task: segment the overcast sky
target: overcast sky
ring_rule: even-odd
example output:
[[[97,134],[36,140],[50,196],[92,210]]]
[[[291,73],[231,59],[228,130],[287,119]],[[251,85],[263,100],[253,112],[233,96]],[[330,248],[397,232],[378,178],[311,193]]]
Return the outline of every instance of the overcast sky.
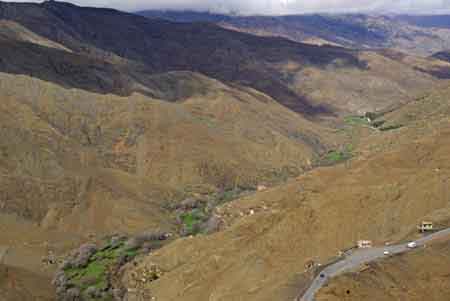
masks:
[[[242,14],[289,14],[319,12],[365,12],[370,11],[419,14],[424,13],[448,13],[450,10],[450,0],[71,0],[70,2],[81,5],[89,6],[110,7],[128,11],[133,11],[147,9],[178,9],[209,10],[219,12],[227,12],[231,11],[238,12]],[[20,0],[20,2],[29,2],[34,0]]]

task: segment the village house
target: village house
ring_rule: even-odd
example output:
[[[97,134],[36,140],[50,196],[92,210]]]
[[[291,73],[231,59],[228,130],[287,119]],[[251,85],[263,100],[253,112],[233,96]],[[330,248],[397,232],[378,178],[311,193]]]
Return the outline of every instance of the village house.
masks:
[[[357,243],[358,248],[372,248],[373,244],[372,241],[368,240],[359,240]]]
[[[421,233],[433,231],[434,229],[434,227],[433,222],[425,221],[423,221],[418,227],[418,228]]]

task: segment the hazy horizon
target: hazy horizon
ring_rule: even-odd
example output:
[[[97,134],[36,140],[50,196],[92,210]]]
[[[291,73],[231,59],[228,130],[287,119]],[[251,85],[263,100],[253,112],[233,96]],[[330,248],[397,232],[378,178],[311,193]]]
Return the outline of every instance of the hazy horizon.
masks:
[[[450,13],[450,0],[432,0],[428,1],[410,0],[391,1],[381,0],[328,0],[310,1],[288,0],[249,0],[245,2],[238,0],[136,0],[129,1],[110,0],[73,0],[68,2],[81,6],[102,7],[113,8],[130,12],[144,10],[185,10],[202,12],[225,13],[230,13],[246,15],[286,15],[301,14],[324,13],[367,13],[390,14],[411,14],[415,15],[436,14],[446,14]],[[29,0],[11,1],[7,0],[6,2],[44,2]]]

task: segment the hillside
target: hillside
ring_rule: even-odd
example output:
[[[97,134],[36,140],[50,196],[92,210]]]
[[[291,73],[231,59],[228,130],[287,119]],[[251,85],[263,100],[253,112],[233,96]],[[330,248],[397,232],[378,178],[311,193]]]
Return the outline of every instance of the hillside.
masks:
[[[50,279],[30,273],[25,270],[0,265],[0,293],[2,301],[16,301],[20,300],[35,301],[51,301],[55,300],[55,295],[52,293],[53,289],[50,284]]]
[[[438,52],[432,55],[433,58],[439,59],[443,61],[449,62],[450,60],[450,53],[447,51],[442,51]]]
[[[448,192],[450,133],[448,129],[449,115],[437,111],[423,118],[411,119],[400,128],[375,131],[355,151],[358,155],[348,163],[333,167],[317,169],[286,184],[231,203],[216,212],[228,226],[221,232],[211,235],[179,240],[145,258],[137,267],[131,267],[124,279],[125,287],[137,289],[129,295],[132,300],[134,295],[145,294],[164,300],[176,300],[182,296],[184,300],[282,300],[294,299],[311,275],[305,272],[304,265],[311,259],[324,264],[341,250],[353,246],[358,239],[372,239],[378,245],[414,236],[417,223],[424,219],[430,219],[443,225],[450,223]],[[448,108],[448,89],[403,108],[407,113],[418,104],[425,106],[438,102]],[[140,273],[151,266],[156,266],[164,273],[158,280],[143,284],[139,281]],[[404,279],[414,278],[414,274],[407,274]]]
[[[0,296],[12,301],[34,297],[43,301],[54,299],[54,288],[49,285],[50,279],[68,275],[86,295],[91,286],[102,291],[92,299],[106,298],[116,287],[131,300],[154,295],[159,300],[276,300],[295,296],[311,275],[304,273],[304,263],[311,259],[326,261],[340,249],[351,246],[358,237],[371,237],[378,242],[411,236],[416,223],[424,217],[448,224],[448,167],[450,146],[448,88],[450,63],[438,58],[412,56],[393,50],[351,49],[328,45],[318,46],[279,37],[264,37],[227,29],[212,23],[183,23],[147,18],[110,9],[81,7],[59,1],[46,1],[40,4],[0,2],[0,234]],[[141,275],[150,269],[154,279],[143,284]],[[377,44],[376,37],[362,30],[359,35]],[[73,288],[62,281],[63,292]]]
[[[7,58],[0,65],[0,71],[34,76],[66,86],[85,89],[94,92],[128,95],[136,91],[153,97],[149,75],[182,70],[200,73],[226,83],[236,83],[253,88],[270,96],[286,107],[309,118],[360,113],[408,101],[424,90],[430,89],[436,82],[436,77],[425,73],[411,65],[403,64],[392,57],[387,57],[377,52],[362,52],[335,47],[307,45],[276,37],[266,38],[224,29],[213,24],[195,23],[178,23],[146,18],[109,9],[81,8],[64,2],[48,1],[41,4],[0,3],[0,17],[16,27],[25,28],[39,37],[66,48],[72,52],[54,48],[42,47],[42,43],[29,45],[31,39],[6,40],[2,46],[3,56]],[[389,77],[385,70],[395,71]],[[439,78],[448,71],[445,67]],[[348,107],[341,102],[352,103]],[[337,89],[343,84],[346,89]]]
[[[393,48],[409,54],[427,56],[439,51],[450,49],[450,36],[448,16],[444,15],[428,16],[389,15],[337,14],[324,14],[276,16],[234,16],[184,11],[143,11],[137,13],[150,18],[159,18],[179,22],[212,22],[233,30],[250,33],[262,36],[274,36],[283,37],[294,41],[320,45],[339,45],[344,47],[362,49],[385,48]]]
[[[29,77],[0,73],[0,90],[0,188],[1,228],[0,245],[11,248],[6,264],[41,273],[41,259],[51,251],[59,256],[83,242],[101,240],[104,236],[115,233],[132,234],[151,229],[161,229],[177,235],[182,233],[183,225],[179,220],[178,206],[184,200],[194,196],[202,198],[211,207],[224,198],[237,197],[241,192],[252,193],[258,185],[274,185],[311,167],[314,156],[336,146],[346,136],[336,136],[333,131],[315,124],[290,111],[267,96],[251,89],[238,86],[231,87],[200,75],[187,72],[175,72],[162,75],[153,79],[160,85],[159,93],[173,100],[169,102],[136,94],[129,97],[97,94],[77,89],[70,89]]]
[[[450,262],[449,254],[450,246],[449,241],[431,245],[424,249],[418,250],[410,254],[400,256],[386,259],[368,266],[364,271],[346,274],[334,280],[325,288],[320,291],[317,300],[338,301],[363,300],[384,300],[388,301],[395,300],[431,300],[435,301],[446,300],[450,292],[450,287],[448,269]]]
[[[326,130],[303,119],[279,105],[267,96],[242,87],[230,87],[198,75],[187,73],[172,73],[166,75],[167,91],[180,93],[171,96],[176,102],[172,103],[144,97],[136,94],[128,98],[95,94],[78,90],[68,90],[39,80],[2,74],[2,113],[3,135],[7,135],[2,148],[2,170],[9,176],[16,175],[62,180],[67,169],[78,172],[79,167],[115,169],[122,172],[143,177],[158,184],[179,186],[205,183],[218,187],[229,187],[233,185],[256,186],[259,175],[269,174],[285,167],[299,170],[307,166],[306,162],[312,155],[327,148]],[[245,176],[221,175],[222,167],[231,169],[234,164],[248,167],[241,170],[249,173]],[[201,175],[199,169],[204,164],[206,174],[217,168],[216,180],[210,174]],[[189,91],[190,84],[202,86],[202,90]],[[75,187],[84,185],[81,180]],[[152,158],[159,158],[156,162]]]

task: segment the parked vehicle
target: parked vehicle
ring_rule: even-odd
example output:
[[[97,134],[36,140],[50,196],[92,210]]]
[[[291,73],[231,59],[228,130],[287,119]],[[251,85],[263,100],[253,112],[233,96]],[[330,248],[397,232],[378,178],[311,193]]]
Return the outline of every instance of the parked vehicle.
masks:
[[[386,250],[382,253],[385,255],[390,255],[390,251]]]

